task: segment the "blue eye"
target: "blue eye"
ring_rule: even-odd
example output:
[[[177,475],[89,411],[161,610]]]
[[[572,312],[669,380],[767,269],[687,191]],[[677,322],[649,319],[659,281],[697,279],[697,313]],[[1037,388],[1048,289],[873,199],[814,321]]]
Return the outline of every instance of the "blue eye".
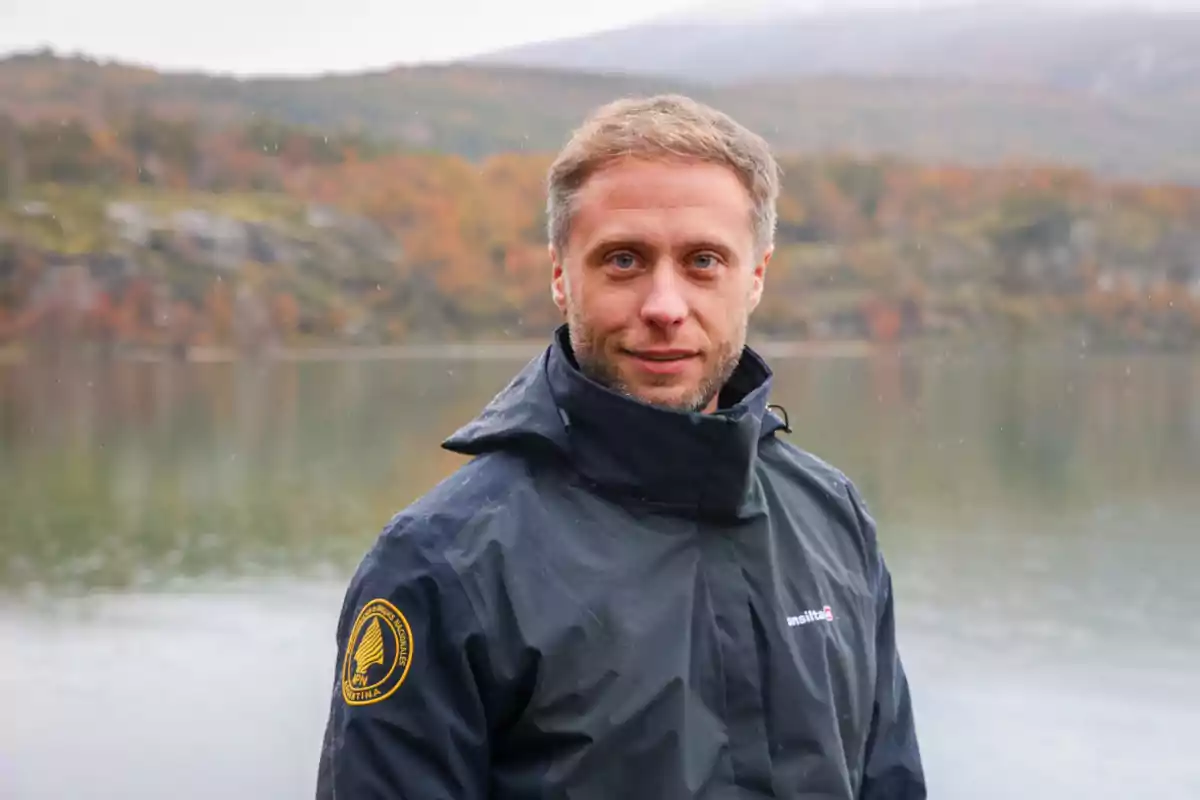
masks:
[[[718,266],[720,262],[716,256],[710,253],[699,253],[693,259],[693,265],[702,270],[707,270],[712,268]]]
[[[623,270],[630,269],[636,266],[636,259],[633,254],[626,252],[618,252],[609,257],[609,262],[619,269]]]

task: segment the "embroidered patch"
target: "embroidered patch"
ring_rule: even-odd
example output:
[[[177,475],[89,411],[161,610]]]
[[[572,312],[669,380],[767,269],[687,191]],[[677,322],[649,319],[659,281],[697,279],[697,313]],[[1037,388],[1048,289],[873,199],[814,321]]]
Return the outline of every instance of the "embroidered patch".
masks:
[[[396,691],[406,678],[412,661],[413,645],[411,628],[402,613],[385,599],[374,599],[366,604],[359,613],[348,640],[341,675],[342,694],[346,704],[360,706],[382,701]]]

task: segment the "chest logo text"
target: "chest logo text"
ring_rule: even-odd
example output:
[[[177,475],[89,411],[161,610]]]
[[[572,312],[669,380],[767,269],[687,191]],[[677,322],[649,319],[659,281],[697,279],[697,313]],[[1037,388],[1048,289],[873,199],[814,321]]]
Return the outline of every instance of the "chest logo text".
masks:
[[[834,617],[830,606],[826,605],[820,610],[807,610],[801,614],[787,617],[787,623],[789,627],[797,627],[817,622],[832,622]]]

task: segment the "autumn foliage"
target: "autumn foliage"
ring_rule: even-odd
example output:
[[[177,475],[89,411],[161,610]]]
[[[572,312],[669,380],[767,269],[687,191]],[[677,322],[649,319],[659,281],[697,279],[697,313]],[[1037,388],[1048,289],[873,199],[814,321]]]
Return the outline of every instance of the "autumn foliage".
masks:
[[[0,187],[7,187],[7,209],[0,214],[0,340],[51,338],[148,347],[330,343],[385,344],[424,339],[479,339],[542,335],[559,320],[549,300],[544,223],[544,178],[551,154],[498,154],[479,161],[262,121],[219,127],[136,111],[98,123],[0,120]],[[889,341],[922,337],[1036,333],[1159,346],[1190,346],[1200,339],[1200,191],[1186,187],[1105,182],[1080,171],[1038,166],[981,169],[879,158],[785,157],[777,248],[756,326],[764,336]]]

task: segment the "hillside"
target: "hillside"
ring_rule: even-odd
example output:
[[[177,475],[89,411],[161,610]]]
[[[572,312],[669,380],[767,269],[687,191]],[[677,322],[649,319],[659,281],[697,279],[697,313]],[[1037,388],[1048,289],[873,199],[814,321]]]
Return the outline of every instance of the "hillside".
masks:
[[[101,63],[82,57],[59,57],[46,52],[0,59],[0,109],[22,120],[83,117],[101,123],[113,114],[143,107],[157,115],[187,118],[214,125],[260,117],[328,132],[360,131],[376,139],[391,140],[409,147],[479,157],[498,152],[556,147],[565,131],[588,108],[622,94],[683,87],[674,81],[596,77],[547,70],[446,65],[397,69],[385,72],[293,78],[240,79],[217,75],[170,73],[118,63]]]
[[[718,84],[827,75],[933,77],[1000,83],[1025,83],[1096,96],[1134,99],[1160,95],[1195,99],[1200,79],[1200,13],[1123,8],[1078,8],[1047,2],[1032,4],[994,2],[928,9],[856,10],[853,3],[825,12],[728,13],[720,16],[684,13],[667,20],[582,37],[518,47],[478,57],[476,63],[516,65],[634,75],[673,77]]]
[[[605,76],[544,69],[473,65],[449,65],[403,68],[378,73],[281,79],[244,79],[194,74],[177,74],[42,53],[0,59],[0,110],[25,121],[82,119],[102,127],[139,109],[212,127],[259,117],[305,126],[330,134],[352,131],[408,149],[452,153],[475,159],[510,151],[541,152],[556,149],[587,110],[614,97],[658,91],[684,91],[728,110],[761,131],[784,153],[884,154],[985,166],[1020,161],[1077,166],[1112,176],[1200,182],[1200,104],[1156,96],[1130,100],[1074,94],[1051,88],[923,78],[819,77],[763,80],[735,86],[711,86],[664,78]]]
[[[263,120],[203,129],[165,118],[135,114],[111,128],[44,120],[9,129],[0,141],[0,183],[7,195],[0,207],[0,345],[16,342],[39,351],[83,343],[114,352],[169,351],[182,355],[200,348],[390,344],[541,337],[559,321],[547,290],[543,180],[551,154],[500,154],[473,162],[453,154],[403,152]],[[1046,336],[1073,346],[1197,347],[1200,343],[1200,189],[1166,185],[1119,183],[1063,168],[977,169],[885,159],[784,157],[778,247],[770,269],[769,290],[754,321],[756,334],[788,339],[876,341],[995,342],[1010,334]]]

